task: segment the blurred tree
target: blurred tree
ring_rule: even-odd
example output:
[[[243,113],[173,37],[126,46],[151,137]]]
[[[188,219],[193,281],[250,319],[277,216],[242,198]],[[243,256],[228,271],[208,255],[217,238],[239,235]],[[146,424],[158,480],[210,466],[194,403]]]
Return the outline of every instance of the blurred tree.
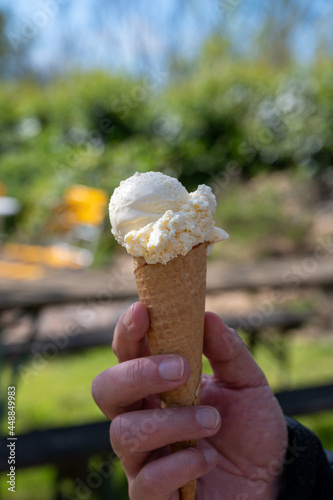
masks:
[[[106,0],[87,0],[82,5],[77,1],[60,2],[56,12],[52,17],[52,39],[48,35],[48,30],[42,27],[33,39],[35,48],[45,45],[50,51],[38,68],[45,78],[45,73],[63,73],[74,68],[115,68],[135,74],[145,74],[148,67],[167,67],[171,63],[186,73],[191,68],[179,63],[180,59],[193,65],[203,42],[216,32],[228,41],[232,53],[256,59],[260,58],[267,62],[280,66],[300,57],[305,53],[315,55],[315,49],[318,45],[332,48],[333,40],[329,21],[332,15],[333,3],[326,0],[287,0],[262,2],[258,0],[212,0],[205,2],[198,0],[168,0],[152,3],[147,0],[128,0],[120,2],[110,2]],[[7,0],[12,17],[19,20],[21,4],[11,3]],[[26,18],[34,19],[35,7],[31,6],[31,14]],[[33,55],[27,59],[37,63]],[[21,43],[20,57],[25,47]],[[38,3],[41,8],[46,1]]]
[[[262,12],[262,21],[257,33],[254,38],[254,42],[253,46],[256,54],[259,58],[272,65],[279,66],[289,65],[295,58],[294,44],[297,33],[301,30],[305,30],[307,23],[311,22],[314,32],[315,38],[319,39],[320,31],[315,29],[318,18],[322,21],[323,17],[321,11],[316,11],[313,7],[315,2],[311,0],[281,0],[278,2],[270,1]],[[256,5],[259,11],[260,5]]]
[[[2,12],[0,12],[0,64],[1,72],[0,74],[2,78],[8,71],[8,66],[10,63],[10,54],[11,52],[8,40],[5,34],[5,30],[6,18],[5,14]]]
[[[34,79],[36,76],[28,56],[31,45],[31,40],[25,40],[25,43],[20,43],[19,49],[14,46],[14,42],[17,38],[16,34],[11,32],[10,26],[13,15],[8,11],[0,11],[0,80],[27,77]]]
[[[148,0],[139,0],[136,9],[133,0],[113,2],[89,0],[101,9],[92,14],[94,30],[77,36],[77,30],[72,29],[64,41],[63,50],[68,50],[65,68],[63,57],[55,58],[58,66],[48,67],[49,75],[61,70],[62,75],[39,84],[23,79],[14,86],[0,81],[0,170],[10,192],[20,198],[26,210],[19,229],[30,238],[50,206],[69,184],[80,183],[104,188],[111,192],[120,180],[136,171],[159,170],[179,177],[191,190],[201,183],[223,184],[225,178],[240,174],[250,177],[260,172],[296,167],[312,175],[317,171],[329,176],[333,149],[332,59],[328,58],[307,67],[288,63],[293,60],[288,51],[291,43],[292,24],[306,22],[312,9],[297,10],[298,0],[282,0],[287,10],[272,6],[272,12],[264,10],[271,2],[265,3],[260,12],[259,1],[253,0],[254,15],[259,15],[256,29],[260,28],[263,40],[256,54],[246,55],[220,26],[206,42],[196,59],[186,55],[171,58],[171,71],[161,55],[157,68],[144,29],[147,18],[150,26],[161,8],[161,19],[151,28],[163,45],[168,34],[180,44],[188,37],[186,21],[193,22],[194,35],[201,22],[200,14],[204,8],[195,0],[188,2],[198,10],[192,12],[182,3],[179,11],[172,1],[169,10],[165,11],[167,3],[162,1],[156,14],[144,11]],[[143,71],[135,76],[99,71],[77,71],[79,54],[84,58],[87,41],[91,40],[91,55],[96,47],[92,35],[100,36],[109,55],[110,68],[114,55],[120,60],[124,52],[119,45],[123,26],[133,42],[127,47]],[[10,49],[4,15],[0,32],[2,76],[11,74],[30,46],[25,44],[17,55]],[[68,29],[67,20],[71,7],[69,3],[60,8],[54,22],[60,22],[61,30]],[[246,0],[223,0],[224,4],[241,10],[250,5]],[[281,46],[274,48],[275,41],[279,39],[279,29],[283,31]],[[103,54],[96,53],[95,62],[103,60]],[[23,61],[16,74],[30,62]],[[42,29],[33,40],[39,40]],[[137,26],[137,31],[131,32],[132,26]],[[215,21],[221,23],[221,14]],[[175,30],[170,28],[172,18]],[[264,31],[268,40],[264,43]],[[248,46],[254,48],[249,39]]]

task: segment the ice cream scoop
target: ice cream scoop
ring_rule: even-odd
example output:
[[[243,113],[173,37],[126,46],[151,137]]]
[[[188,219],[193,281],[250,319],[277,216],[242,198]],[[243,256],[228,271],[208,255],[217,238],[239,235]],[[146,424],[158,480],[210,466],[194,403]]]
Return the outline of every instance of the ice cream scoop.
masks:
[[[216,208],[216,201],[211,188],[205,185],[200,185],[196,191],[188,193],[184,186],[176,179],[159,172],[148,172],[146,173],[136,173],[121,183],[115,190],[111,198],[109,207],[112,232],[119,243],[125,247],[128,253],[136,257],[143,257],[148,264],[160,263],[164,264],[179,255],[185,255],[195,246],[204,242],[208,243],[208,251],[210,251],[212,244],[223,239],[228,238],[228,234],[222,229],[216,227],[212,217]]]

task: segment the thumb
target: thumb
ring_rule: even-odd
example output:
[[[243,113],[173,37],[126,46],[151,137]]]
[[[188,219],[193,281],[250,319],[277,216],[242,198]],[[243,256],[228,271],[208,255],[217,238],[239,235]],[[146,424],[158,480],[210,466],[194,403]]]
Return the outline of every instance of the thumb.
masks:
[[[213,370],[215,377],[227,387],[236,388],[265,386],[267,383],[265,376],[255,361],[245,344],[235,331],[224,324],[220,317],[213,313],[207,312],[205,318],[204,353],[209,360]]]

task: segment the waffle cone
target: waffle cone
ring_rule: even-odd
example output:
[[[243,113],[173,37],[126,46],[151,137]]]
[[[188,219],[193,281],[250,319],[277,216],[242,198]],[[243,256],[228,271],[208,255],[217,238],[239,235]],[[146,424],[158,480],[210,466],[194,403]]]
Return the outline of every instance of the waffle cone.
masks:
[[[197,405],[200,401],[205,302],[206,284],[206,242],[193,248],[186,256],[179,256],[173,259],[166,264],[147,264],[143,258],[134,258],[135,275],[140,301],[146,305],[150,318],[150,328],[148,334],[151,355],[170,354],[175,354],[185,357],[190,366],[191,374],[186,384],[176,390],[160,394],[163,407],[173,407]],[[195,498],[195,480],[181,488],[181,500],[191,500]],[[174,451],[197,445],[195,440],[173,444],[170,448]]]

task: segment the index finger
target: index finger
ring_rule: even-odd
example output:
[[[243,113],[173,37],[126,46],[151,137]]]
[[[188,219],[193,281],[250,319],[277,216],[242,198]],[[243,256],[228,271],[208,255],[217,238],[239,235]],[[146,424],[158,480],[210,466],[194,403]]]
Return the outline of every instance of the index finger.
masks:
[[[223,322],[220,317],[210,312],[205,315],[205,326],[204,353],[209,360],[215,376],[224,386],[234,388],[258,387],[264,386],[268,384],[264,374],[255,361],[251,354],[242,340],[233,329],[228,328]]]
[[[144,304],[136,302],[120,317],[116,326],[112,344],[112,348],[120,362],[129,360],[149,355],[150,353],[147,336],[146,337],[149,327],[149,317],[148,312]]]

